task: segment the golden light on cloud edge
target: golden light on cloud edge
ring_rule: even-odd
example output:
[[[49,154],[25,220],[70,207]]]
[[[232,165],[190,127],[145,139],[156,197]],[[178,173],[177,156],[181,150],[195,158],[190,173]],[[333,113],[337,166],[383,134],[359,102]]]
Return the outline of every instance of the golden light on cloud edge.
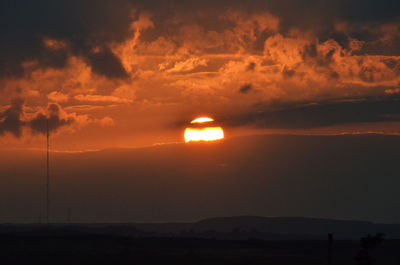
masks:
[[[186,129],[184,134],[185,142],[200,141],[212,141],[219,140],[224,138],[224,133],[221,127],[207,127],[205,128],[198,129],[192,128],[188,128]]]

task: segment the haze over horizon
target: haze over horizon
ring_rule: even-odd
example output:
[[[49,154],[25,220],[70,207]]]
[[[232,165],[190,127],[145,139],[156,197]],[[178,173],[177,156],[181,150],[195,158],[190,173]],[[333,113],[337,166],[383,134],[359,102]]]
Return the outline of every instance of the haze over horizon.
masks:
[[[230,138],[219,142],[187,144],[170,144],[142,148],[108,149],[100,151],[77,153],[51,153],[51,221],[56,222],[67,222],[68,218],[74,222],[166,222],[199,220],[210,217],[251,215],[260,216],[290,216],[372,221],[382,223],[400,223],[400,216],[397,211],[400,201],[398,190],[400,172],[395,158],[400,155],[400,137],[383,135],[302,136],[298,135],[261,135]],[[38,222],[44,218],[45,152],[39,151],[8,150],[2,153],[5,157],[0,163],[0,202],[0,222]]]

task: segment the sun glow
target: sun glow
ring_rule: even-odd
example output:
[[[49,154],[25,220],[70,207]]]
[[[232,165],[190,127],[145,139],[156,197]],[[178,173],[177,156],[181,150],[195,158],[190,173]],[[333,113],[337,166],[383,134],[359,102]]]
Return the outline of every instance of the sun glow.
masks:
[[[217,140],[222,139],[224,138],[224,134],[222,128],[220,127],[208,127],[199,129],[193,128],[188,128],[185,130],[184,139],[185,137],[185,142],[198,141],[213,141]]]
[[[191,121],[192,126],[186,129],[184,134],[185,142],[200,141],[212,141],[219,140],[224,138],[224,133],[222,128],[214,124],[214,119],[207,117],[200,117]]]
[[[214,121],[214,119],[207,117],[201,117],[196,119],[190,122],[193,124],[196,123],[201,123],[210,122]]]

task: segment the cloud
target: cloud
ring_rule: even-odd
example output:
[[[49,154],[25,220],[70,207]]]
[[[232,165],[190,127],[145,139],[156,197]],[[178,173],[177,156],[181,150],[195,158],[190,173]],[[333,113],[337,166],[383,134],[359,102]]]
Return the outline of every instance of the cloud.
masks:
[[[393,89],[386,89],[384,92],[389,95],[398,94],[400,94],[400,88],[395,88]]]
[[[40,61],[40,67],[60,67],[65,67],[66,59],[69,55],[78,56],[85,59],[96,73],[114,78],[124,77],[124,73],[120,67],[119,60],[106,48],[109,43],[116,40],[122,40],[129,29],[130,18],[129,14],[130,10],[128,1],[118,0],[112,4],[106,1],[89,1],[83,2],[75,0],[54,2],[46,0],[34,3],[30,1],[23,0],[11,5],[6,3],[2,4],[0,14],[0,22],[9,26],[0,28],[0,33],[3,38],[0,54],[0,77],[22,77],[27,73],[22,64],[29,61]],[[96,55],[90,53],[95,46],[105,47],[104,52]],[[103,63],[111,63],[104,67]]]
[[[75,117],[71,116],[66,113],[61,109],[60,105],[53,103],[48,105],[46,112],[38,112],[33,119],[29,120],[27,123],[31,129],[33,133],[38,133],[45,134],[48,128],[49,131],[55,131],[61,127],[68,126],[75,122]]]
[[[22,135],[23,128],[30,128],[33,133],[46,133],[47,127],[48,127],[50,131],[54,131],[61,127],[66,126],[71,124],[76,121],[73,116],[70,116],[63,112],[58,104],[53,103],[48,105],[47,111],[38,111],[30,120],[24,112],[24,101],[18,97],[11,102],[11,106],[0,115],[1,118],[0,123],[0,134],[4,134],[7,132],[17,137],[21,137]]]
[[[29,129],[32,134],[46,134],[47,129],[51,132],[57,131],[63,127],[71,127],[72,125],[83,126],[89,123],[97,123],[103,126],[112,126],[114,123],[112,118],[106,117],[99,119],[91,118],[86,115],[79,115],[75,113],[68,113],[63,110],[59,104],[55,103],[49,103],[47,108],[42,108],[32,114],[25,111],[24,100],[20,98],[12,100],[11,105],[0,114],[0,136],[9,133],[18,138],[22,137],[24,129]]]
[[[54,91],[52,92],[47,95],[48,99],[49,99],[55,102],[67,102],[69,98],[69,96],[68,95],[57,91]]]
[[[259,106],[257,111],[252,111],[246,114],[224,119],[224,123],[228,126],[235,126],[252,125],[260,128],[283,129],[307,129],[354,123],[389,122],[400,121],[400,110],[399,99],[368,99],[360,101],[358,100],[353,101],[316,103],[312,104],[307,104],[297,107],[281,105],[280,110],[277,104],[275,111],[271,109],[267,110],[268,106],[263,111]]]
[[[108,117],[105,117],[101,119],[100,119],[97,121],[100,125],[105,127],[114,126],[114,120],[112,118],[107,116]]]
[[[111,78],[124,78],[128,76],[120,61],[126,59],[115,55],[109,47],[117,43],[122,43],[128,39],[134,30],[135,48],[140,37],[148,43],[158,39],[174,39],[173,42],[180,42],[178,34],[185,32],[184,38],[189,46],[211,50],[233,47],[256,51],[259,50],[267,36],[274,32],[288,33],[295,28],[305,31],[313,30],[322,41],[335,37],[335,25],[341,21],[347,21],[349,26],[340,34],[351,34],[364,28],[366,35],[359,43],[370,39],[378,35],[380,41],[375,43],[375,51],[385,52],[385,45],[392,43],[392,54],[399,38],[396,23],[400,8],[398,1],[387,0],[379,2],[371,0],[365,1],[358,0],[349,2],[343,0],[324,3],[317,1],[299,2],[294,0],[268,1],[257,0],[244,4],[240,0],[228,1],[203,1],[198,3],[177,0],[167,3],[161,0],[140,1],[136,0],[117,0],[112,3],[104,0],[97,1],[93,0],[81,1],[75,0],[54,2],[49,0],[34,2],[27,0],[22,0],[14,5],[5,4],[1,5],[0,22],[10,26],[1,28],[0,33],[3,37],[3,48],[0,52],[0,76],[22,77],[26,72],[22,64],[29,61],[39,61],[42,67],[65,67],[67,56],[77,56],[83,58],[92,68],[95,73]],[[98,53],[92,53],[96,47],[101,47],[102,51]],[[198,30],[189,32],[195,28],[191,25],[198,25]]]
[[[130,99],[122,98],[114,96],[98,95],[91,95],[87,94],[87,95],[80,94],[75,96],[74,95],[74,99],[78,101],[86,102],[99,103],[130,103],[133,101]]]
[[[2,113],[0,115],[0,135],[3,135],[8,132],[16,136],[16,137],[20,137],[22,134],[22,128],[25,124],[21,117],[23,113],[23,103],[24,103],[22,99],[15,99],[11,102],[11,106]]]
[[[241,86],[239,90],[240,93],[245,94],[249,93],[252,89],[252,85],[250,84],[246,84],[242,86]]]
[[[316,113],[326,104],[340,113],[340,108],[349,111],[346,104],[336,105],[331,102],[347,100],[375,100],[391,106],[390,100],[396,100],[400,81],[399,15],[400,5],[393,1],[374,2],[357,0],[350,3],[341,0],[324,3],[317,1],[300,2],[292,0],[270,1],[255,0],[248,3],[236,0],[190,2],[176,0],[167,2],[163,1],[117,0],[116,4],[108,1],[42,1],[38,3],[22,0],[17,5],[0,10],[0,20],[11,27],[0,29],[4,41],[0,50],[0,103],[4,105],[16,96],[25,97],[34,110],[42,108],[48,117],[47,101],[64,104],[62,109],[86,115],[87,122],[96,122],[92,116],[107,111],[106,115],[117,120],[131,119],[133,111],[141,119],[185,113],[189,116],[199,112],[208,113],[221,117],[245,117],[238,124],[247,123],[249,118],[254,123],[280,127],[299,127],[302,120],[304,127],[325,126]],[[348,123],[345,118],[331,117],[325,124]],[[27,112],[21,112],[21,121],[33,119]],[[359,123],[368,117],[358,119],[350,114],[348,118]],[[5,124],[13,124],[17,120],[10,115]],[[364,114],[376,120],[377,111]],[[314,122],[302,117],[316,115]],[[299,118],[292,111],[299,110]],[[133,130],[128,124],[124,130]],[[37,23],[31,23],[38,16]]]
[[[254,71],[257,65],[255,64],[257,63],[251,62],[250,62],[247,67],[246,69],[249,71]]]
[[[207,61],[206,59],[194,58],[189,58],[189,59],[182,61],[176,62],[174,66],[166,72],[174,73],[185,72],[187,72],[193,70],[198,67],[201,66],[207,66]]]
[[[68,44],[64,41],[48,38],[44,38],[43,41],[44,46],[49,49],[57,51],[58,50],[66,49],[68,45],[66,45]]]
[[[124,78],[129,77],[121,62],[119,58],[108,48],[103,48],[89,53],[87,57],[87,60],[91,66],[93,72],[111,78]]]

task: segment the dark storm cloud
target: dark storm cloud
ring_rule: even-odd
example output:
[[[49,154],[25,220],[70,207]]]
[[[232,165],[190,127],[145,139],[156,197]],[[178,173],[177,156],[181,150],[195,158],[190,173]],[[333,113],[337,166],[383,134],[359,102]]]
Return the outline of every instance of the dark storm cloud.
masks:
[[[38,60],[42,67],[63,67],[66,63],[66,51],[49,51],[42,42],[45,37],[67,42],[69,46],[67,50],[72,54],[85,58],[97,73],[112,77],[122,77],[126,74],[119,61],[109,50],[97,56],[90,55],[90,51],[95,47],[102,46],[112,41],[122,41],[129,30],[130,16],[130,9],[125,1],[79,1],[75,0],[69,1],[52,1],[48,0],[40,1],[18,0],[16,1],[1,1],[0,6],[0,22],[2,26],[0,30],[0,77],[21,77],[24,73],[21,63],[33,60]],[[102,66],[108,62],[108,66]]]
[[[104,50],[97,53],[93,53],[89,54],[88,59],[89,63],[92,67],[92,70],[97,73],[111,78],[123,78],[128,76],[120,61],[118,57],[109,49],[105,48]]]
[[[225,11],[230,10],[238,10],[249,13],[258,13],[262,11],[267,11],[280,18],[280,29],[282,33],[286,33],[295,28],[299,28],[316,33],[322,41],[332,38],[336,40],[345,47],[348,42],[348,35],[342,32],[335,31],[335,23],[342,21],[347,21],[353,26],[348,29],[348,33],[355,34],[355,37],[367,41],[376,40],[380,32],[373,33],[369,26],[365,27],[365,23],[371,26],[378,26],[383,23],[394,22],[398,22],[400,17],[400,2],[396,0],[386,0],[382,1],[368,0],[367,1],[357,0],[345,1],[347,0],[331,1],[310,0],[304,1],[291,0],[273,1],[257,0],[244,2],[239,0],[210,1],[184,1],[176,0],[174,1],[132,1],[136,6],[140,6],[144,10],[148,10],[155,13],[157,17],[155,20],[156,25],[155,29],[148,29],[154,33],[147,36],[154,38],[155,30],[160,34],[170,34],[174,32],[174,29],[164,22],[168,16],[176,15],[185,19],[185,23],[195,21],[197,25],[201,25],[208,29],[219,31],[221,27],[228,26],[229,22],[221,20],[220,14]],[[268,37],[261,31],[259,43],[263,46],[263,41]],[[201,11],[205,11],[209,15],[204,15]],[[379,52],[384,54],[384,50],[380,49]],[[399,48],[395,50],[399,53]]]
[[[208,0],[202,1],[168,0],[162,0],[134,1],[130,2],[144,9],[150,10],[151,9],[160,12],[191,11],[201,9],[205,9],[211,12],[214,10],[220,11],[222,9],[235,8],[250,12],[254,12],[267,9],[291,22],[294,26],[297,22],[298,26],[307,21],[324,18],[329,21],[333,18],[339,18],[358,22],[363,21],[386,21],[399,16],[400,4],[397,0],[385,0],[381,1],[371,0],[352,0],[348,1],[344,0],[333,1],[327,0],[306,0],[302,1],[294,0],[267,1],[263,0],[256,0],[244,2],[240,0],[226,0],[218,1]]]
[[[24,100],[19,98],[12,100],[10,107],[0,114],[0,135],[4,135],[5,133],[9,133],[17,137],[21,137],[23,128],[30,128],[32,132],[45,134],[48,125],[49,131],[55,131],[61,127],[70,125],[75,122],[75,118],[67,115],[63,115],[61,108],[58,104],[49,104],[46,113],[38,112],[32,119],[28,120],[24,118],[25,115],[23,107],[24,107]]]
[[[336,103],[314,104],[298,107],[291,107],[276,111],[259,111],[234,118],[224,120],[224,124],[234,126],[251,124],[261,128],[288,129],[303,129],[316,128],[326,126],[339,125],[349,123],[376,122],[391,121],[400,121],[400,99],[392,99],[388,100],[379,100],[381,101],[370,100],[355,102],[342,102]]]

